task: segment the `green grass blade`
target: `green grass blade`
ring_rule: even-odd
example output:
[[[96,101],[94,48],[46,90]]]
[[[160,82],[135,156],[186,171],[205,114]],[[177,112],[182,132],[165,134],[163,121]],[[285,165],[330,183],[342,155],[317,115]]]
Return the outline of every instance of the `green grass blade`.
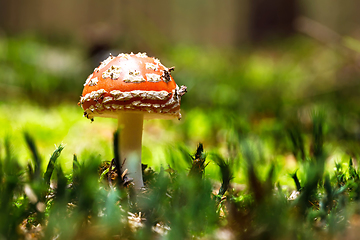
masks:
[[[30,135],[29,133],[25,132],[24,135],[27,145],[30,150],[32,154],[33,160],[35,166],[34,171],[34,175],[37,179],[38,178],[40,177],[41,167],[41,159],[39,154],[34,140]]]
[[[216,154],[215,154],[211,156],[213,157],[213,161],[219,166],[221,174],[222,182],[222,184],[219,190],[218,195],[219,195],[223,196],[230,186],[230,182],[233,178],[233,174],[231,170],[230,162],[229,161],[225,161],[220,155]]]
[[[47,166],[46,172],[44,174],[44,179],[46,184],[49,185],[50,183],[51,176],[55,167],[56,160],[57,160],[61,153],[64,148],[64,146],[60,144],[59,147],[57,147],[50,158],[49,162]]]

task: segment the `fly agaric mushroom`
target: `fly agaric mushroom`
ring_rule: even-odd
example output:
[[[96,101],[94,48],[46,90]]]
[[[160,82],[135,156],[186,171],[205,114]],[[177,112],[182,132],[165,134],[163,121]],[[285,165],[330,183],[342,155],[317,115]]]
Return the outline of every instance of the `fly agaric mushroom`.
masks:
[[[132,54],[120,54],[117,56],[110,55],[107,59],[102,62],[86,80],[81,98],[79,103],[84,111],[84,116],[93,121],[94,117],[118,118],[118,128],[121,129],[119,145],[120,157],[121,161],[125,161],[124,165],[130,178],[132,178],[136,188],[140,188],[144,186],[142,177],[141,154],[143,123],[143,119],[153,119],[158,118],[162,119],[181,118],[180,109],[181,98],[186,92],[186,86],[178,87],[170,73],[174,68],[167,68],[157,59],[149,57],[144,53]]]

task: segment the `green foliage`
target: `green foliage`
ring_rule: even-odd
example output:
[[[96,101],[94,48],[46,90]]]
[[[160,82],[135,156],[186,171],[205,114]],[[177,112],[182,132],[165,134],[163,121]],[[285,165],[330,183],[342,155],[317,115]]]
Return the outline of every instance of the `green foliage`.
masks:
[[[191,167],[189,173],[189,177],[194,177],[200,179],[201,179],[204,173],[204,171],[207,165],[206,160],[206,156],[203,149],[203,144],[199,143],[198,147],[194,156],[195,157],[191,157],[192,162],[191,163]]]
[[[67,49],[65,50],[61,47],[57,47],[51,46],[45,42],[33,37],[24,37],[20,38],[0,38],[0,52],[2,53],[0,59],[0,64],[4,73],[0,78],[0,90],[5,93],[0,97],[1,101],[5,98],[18,98],[23,100],[29,98],[36,102],[46,105],[58,102],[62,100],[61,95],[65,93],[74,90],[81,91],[81,83],[80,78],[83,70],[80,66],[80,60],[81,52],[75,49]],[[73,80],[79,78],[79,82]],[[69,97],[74,98],[77,94],[74,96]]]
[[[216,193],[212,183],[205,173],[207,165],[203,145],[199,144],[193,156],[181,149],[182,155],[176,160],[190,163],[190,167],[185,171],[177,171],[171,168],[157,172],[144,168],[146,190],[134,190],[131,186],[118,181],[112,183],[112,179],[103,177],[103,172],[110,173],[112,169],[122,170],[107,164],[108,169],[100,168],[101,160],[96,156],[91,156],[81,164],[75,154],[73,160],[73,172],[68,177],[56,161],[65,147],[59,145],[50,156],[46,170],[39,168],[41,159],[33,138],[27,133],[24,138],[33,156],[34,169],[21,167],[11,152],[10,139],[6,138],[4,142],[5,155],[0,162],[0,178],[2,183],[0,188],[1,222],[0,235],[6,238],[20,238],[32,232],[37,236],[66,238],[107,238],[117,236],[130,239],[191,239],[195,237],[207,238],[217,232],[223,227],[229,230],[235,238],[264,239],[276,239],[296,236],[300,239],[316,238],[320,235],[331,237],[345,231],[349,215],[356,214],[350,202],[358,203],[360,194],[360,180],[358,170],[350,157],[347,171],[343,171],[343,164],[338,163],[333,178],[323,166],[324,151],[317,150],[323,154],[315,154],[303,163],[305,171],[301,184],[296,172],[292,175],[298,192],[298,197],[288,198],[290,192],[283,190],[279,183],[275,184],[276,178],[276,163],[272,164],[264,177],[259,175],[259,164],[262,160],[262,155],[255,153],[255,145],[248,141],[241,145],[241,154],[246,163],[244,166],[248,183],[246,189],[238,190],[233,185],[233,165],[231,160],[226,160],[219,154],[210,154],[210,159],[216,163],[221,174],[221,186]],[[313,140],[320,150],[325,140],[323,133],[324,119],[319,120],[317,115],[313,115]],[[117,133],[114,133],[114,147],[116,147]],[[311,146],[308,151],[313,151]]]
[[[34,172],[39,171],[38,178],[25,172],[9,154],[10,152],[9,140],[6,140],[6,157],[0,161],[1,177],[1,219],[4,223],[0,232],[3,237],[10,238],[18,238],[16,234],[25,235],[40,225],[39,236],[44,234],[45,238],[51,238],[57,235],[61,238],[75,238],[82,235],[90,236],[91,230],[101,226],[102,231],[96,235],[103,237],[117,235],[133,238],[146,238],[146,232],[157,235],[152,229],[156,226],[166,232],[171,239],[185,239],[195,235],[201,236],[213,230],[218,220],[216,212],[216,202],[212,192],[212,184],[208,179],[199,177],[188,178],[186,174],[175,173],[170,175],[164,171],[153,174],[151,180],[147,182],[146,191],[141,191],[135,194],[130,186],[119,185],[109,188],[101,181],[99,172],[100,162],[98,158],[93,156],[81,165],[75,155],[73,161],[73,172],[68,178],[64,173],[60,165],[56,161],[64,147],[60,145],[55,150],[50,158],[45,172],[35,167]],[[137,228],[128,222],[128,212],[141,212],[147,221],[140,220],[142,227],[136,232],[130,229]],[[24,135],[29,148],[33,154],[36,166],[40,166],[36,159],[40,159],[35,142],[29,134]],[[195,154],[196,158],[204,158],[200,146]],[[17,231],[18,227],[22,228],[22,232]],[[8,216],[14,216],[10,220]],[[116,133],[114,139],[116,143]]]
[[[46,184],[49,185],[50,183],[50,179],[52,174],[55,167],[56,161],[60,155],[62,151],[64,148],[65,147],[60,144],[57,148],[53,153],[50,158],[46,171],[44,174],[44,179]]]
[[[219,197],[223,196],[230,187],[230,182],[233,178],[233,174],[231,168],[233,167],[230,162],[225,160],[218,154],[213,154],[213,159],[220,169],[222,182],[218,194]]]
[[[112,135],[116,124],[111,120],[97,119],[92,123],[82,118],[82,110],[75,105],[88,72],[82,74],[85,60],[82,51],[57,47],[32,39],[1,38],[0,42],[2,75],[0,79],[1,100],[0,137],[7,136],[2,144],[0,159],[0,239],[19,239],[31,236],[47,239],[107,239],[111,238],[130,239],[221,239],[221,233],[234,239],[329,239],[354,233],[359,215],[360,186],[358,162],[360,148],[358,123],[360,114],[358,79],[360,75],[356,68],[356,55],[352,52],[345,54],[337,48],[329,48],[303,38],[297,38],[269,48],[224,50],[187,46],[177,46],[164,50],[162,61],[166,66],[177,65],[173,75],[179,85],[188,85],[188,92],[182,100],[183,119],[179,122],[154,121],[145,124],[144,145],[144,173],[145,190],[136,192],[131,186],[131,179],[126,180],[116,149],[117,133]],[[349,49],[358,50],[358,40],[347,38],[344,43]],[[56,104],[65,98],[69,99],[71,106]],[[53,150],[54,142],[66,142],[66,148],[61,144]],[[47,162],[42,153],[52,153]],[[33,99],[24,104],[23,99]],[[26,130],[25,136],[19,129]],[[30,135],[36,136],[36,142]],[[113,149],[110,143],[113,138]]]

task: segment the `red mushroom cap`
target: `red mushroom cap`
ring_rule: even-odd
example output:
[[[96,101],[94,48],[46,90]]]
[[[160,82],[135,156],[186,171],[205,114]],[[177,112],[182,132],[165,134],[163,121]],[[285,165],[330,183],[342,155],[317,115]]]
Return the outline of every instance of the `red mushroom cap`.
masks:
[[[144,53],[132,54],[120,54],[116,57],[111,55],[101,63],[99,67],[95,68],[93,73],[89,75],[85,83],[82,95],[79,103],[84,110],[84,116],[90,119],[97,117],[112,117],[117,118],[120,112],[125,112],[129,111],[143,113],[145,118],[181,118],[180,109],[181,96],[187,91],[185,86],[179,88],[176,84],[170,73],[174,68],[167,68],[157,59],[149,57]]]

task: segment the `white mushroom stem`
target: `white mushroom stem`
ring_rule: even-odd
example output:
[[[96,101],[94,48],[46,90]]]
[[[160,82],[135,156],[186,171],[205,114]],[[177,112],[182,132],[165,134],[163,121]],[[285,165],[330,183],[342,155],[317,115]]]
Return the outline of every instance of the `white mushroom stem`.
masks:
[[[144,115],[141,113],[136,113],[124,112],[126,113],[121,113],[118,119],[118,127],[120,131],[119,151],[120,161],[122,164],[124,161],[123,170],[127,169],[128,177],[132,178],[136,189],[139,189],[143,187],[142,169],[141,162],[142,137],[143,127],[143,123]]]

